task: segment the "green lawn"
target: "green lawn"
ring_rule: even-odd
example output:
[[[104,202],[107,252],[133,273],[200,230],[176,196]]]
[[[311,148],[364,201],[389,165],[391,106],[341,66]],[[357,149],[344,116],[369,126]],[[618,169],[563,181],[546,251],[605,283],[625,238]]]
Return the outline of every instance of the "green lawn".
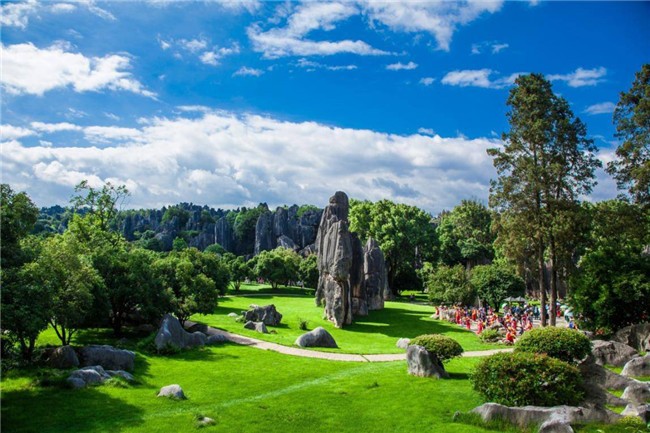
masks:
[[[372,311],[367,317],[356,317],[354,323],[342,329],[337,329],[328,321],[323,318],[323,308],[315,305],[313,296],[296,294],[289,296],[247,292],[249,296],[230,296],[220,299],[216,314],[204,315],[194,315],[191,319],[225,330],[289,346],[293,345],[297,337],[307,331],[299,330],[299,320],[307,320],[309,330],[322,326],[330,332],[339,346],[339,349],[318,349],[343,353],[371,354],[384,353],[401,353],[396,346],[397,339],[404,337],[411,338],[426,333],[442,333],[456,339],[466,351],[489,349],[500,346],[482,343],[475,334],[458,326],[430,318],[434,311],[434,307],[406,302],[387,302],[384,310]],[[252,304],[265,305],[274,304],[283,317],[280,326],[268,328],[278,334],[262,334],[243,328],[243,323],[239,323],[227,315],[232,312],[239,314]]]

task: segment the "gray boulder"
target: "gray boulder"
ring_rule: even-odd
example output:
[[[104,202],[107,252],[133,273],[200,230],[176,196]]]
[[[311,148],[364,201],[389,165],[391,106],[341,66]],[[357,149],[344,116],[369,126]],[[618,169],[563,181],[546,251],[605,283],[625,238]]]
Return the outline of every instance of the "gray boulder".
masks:
[[[650,376],[650,353],[642,357],[635,358],[626,363],[621,373],[622,376],[633,377]]]
[[[227,316],[233,318],[235,318],[242,317],[236,313],[232,312],[230,314],[229,312]]]
[[[101,366],[89,366],[73,371],[66,380],[73,388],[82,388],[91,385],[97,385],[102,383],[111,377]]]
[[[219,334],[215,334],[208,336],[206,343],[208,345],[217,345],[222,344],[229,341],[227,337],[223,335]]]
[[[624,391],[621,398],[628,401],[633,404],[639,405],[640,404],[644,404],[650,401],[650,385],[642,382],[638,382],[629,385]]]
[[[277,245],[280,247],[287,249],[296,251],[298,248],[294,241],[286,235],[282,235],[277,238]]]
[[[615,333],[611,340],[626,344],[634,348],[640,352],[650,352],[650,323],[643,323],[629,326],[621,329]]]
[[[408,338],[401,338],[397,341],[396,346],[397,347],[404,350],[405,350],[408,348],[410,341],[410,339]]]
[[[157,396],[158,397],[165,397],[177,399],[187,399],[180,385],[176,384],[171,385],[165,386],[161,388]]]
[[[417,345],[410,345],[407,349],[407,357],[408,373],[415,376],[428,377],[445,378],[449,377],[442,364],[435,354],[428,352],[424,347]]]
[[[620,415],[625,416],[629,416],[638,417],[645,423],[650,422],[650,405],[646,404],[628,404]]]
[[[598,387],[604,389],[624,390],[629,385],[636,382],[635,380],[615,373],[604,367],[595,363],[593,357],[589,356],[586,360],[582,361],[578,366],[582,376],[585,378],[585,386]],[[638,360],[642,358],[634,358]]]
[[[204,324],[196,323],[191,326],[187,328],[186,329],[187,332],[191,333],[200,332],[204,334],[207,334],[208,330],[208,326]]]
[[[163,319],[155,339],[155,345],[158,351],[170,347],[176,349],[183,349],[196,346],[202,346],[206,344],[207,337],[203,333],[199,332],[189,333],[184,330],[177,318],[176,318],[170,314],[166,314]]]
[[[592,354],[596,363],[600,365],[606,365],[623,366],[631,359],[639,356],[635,349],[623,343],[612,341],[594,340],[592,343]]]
[[[109,376],[114,377],[119,377],[127,381],[128,382],[135,382],[135,377],[130,373],[123,370],[107,370],[106,372]]]
[[[621,416],[600,406],[580,407],[565,406],[547,407],[530,406],[518,407],[510,407],[494,403],[486,403],[470,411],[479,415],[483,421],[488,422],[495,420],[503,420],[522,429],[535,425],[541,425],[540,432],[571,432],[564,425],[569,426],[573,424],[583,424],[592,422],[605,423],[611,423],[621,418]]]
[[[373,238],[369,238],[364,248],[364,285],[366,289],[368,309],[374,310],[384,309],[384,300],[390,299],[391,294],[388,285],[387,272],[384,255],[378,244]]]
[[[315,347],[338,348],[337,344],[331,334],[322,327],[317,327],[317,328],[298,337],[294,344],[300,347]]]
[[[92,345],[81,348],[80,351],[81,365],[85,366],[100,365],[106,369],[115,370],[125,370],[130,371],[134,370],[135,353],[131,351],[121,349],[117,349],[111,346],[105,345]]]
[[[538,430],[538,433],[574,433],[574,431],[570,425],[558,419],[551,419],[541,424]]]
[[[68,369],[80,366],[79,360],[75,351],[71,346],[67,345],[66,346],[58,347],[53,350],[50,355],[47,361],[48,365],[53,368],[62,369]]]
[[[242,313],[245,321],[262,322],[266,325],[271,326],[277,326],[281,324],[282,315],[277,310],[273,304],[264,306],[251,305],[249,310]]]
[[[244,328],[257,331],[257,332],[266,334],[269,333],[268,329],[267,329],[265,324],[262,322],[257,322],[249,321],[245,323]]]

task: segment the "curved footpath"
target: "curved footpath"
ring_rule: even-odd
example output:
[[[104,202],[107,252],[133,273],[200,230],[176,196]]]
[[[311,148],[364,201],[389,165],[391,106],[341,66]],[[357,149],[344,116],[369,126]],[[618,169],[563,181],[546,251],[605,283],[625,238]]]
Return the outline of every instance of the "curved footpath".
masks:
[[[406,359],[406,353],[388,354],[365,354],[367,355],[322,352],[293,347],[286,346],[275,343],[260,340],[232,333],[208,326],[207,335],[223,335],[231,342],[263,350],[273,351],[288,355],[330,360],[335,361],[358,362],[379,362],[398,361]],[[462,357],[475,357],[488,356],[500,352],[508,352],[514,350],[511,348],[480,351],[469,351],[463,353]],[[188,320],[185,326],[190,327],[196,323]]]

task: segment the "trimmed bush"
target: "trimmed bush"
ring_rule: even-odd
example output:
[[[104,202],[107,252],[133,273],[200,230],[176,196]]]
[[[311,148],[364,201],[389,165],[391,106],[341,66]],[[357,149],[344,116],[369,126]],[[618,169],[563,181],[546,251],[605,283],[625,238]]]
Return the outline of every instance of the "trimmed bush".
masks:
[[[480,340],[484,342],[496,342],[502,337],[496,329],[485,329],[479,336]]]
[[[451,338],[438,334],[425,334],[427,335],[422,335],[415,338],[410,341],[409,345],[418,345],[424,347],[429,352],[435,355],[439,361],[443,362],[459,356],[463,353],[463,349],[459,343]]]
[[[525,352],[543,354],[571,363],[575,363],[588,355],[591,351],[591,341],[582,333],[576,330],[565,328],[547,327],[533,329],[523,335],[516,343],[515,350],[519,352]]]
[[[580,372],[576,367],[565,362],[543,355],[520,352],[512,353],[499,353],[481,360],[471,377],[474,389],[481,394],[486,401],[493,402],[509,406],[517,406],[534,405],[538,406],[577,405],[582,401],[584,394]]]

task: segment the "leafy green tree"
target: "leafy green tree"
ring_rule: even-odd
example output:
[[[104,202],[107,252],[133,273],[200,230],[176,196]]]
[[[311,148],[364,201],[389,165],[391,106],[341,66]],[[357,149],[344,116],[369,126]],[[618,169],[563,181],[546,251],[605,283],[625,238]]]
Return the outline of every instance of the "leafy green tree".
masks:
[[[279,284],[288,285],[290,281],[299,279],[300,256],[293,251],[280,247],[270,251],[264,251],[255,257],[255,263],[253,271],[257,276],[268,281],[273,289],[277,289]]]
[[[226,253],[223,257],[228,268],[230,273],[231,278],[235,291],[239,291],[242,283],[248,278],[249,278],[252,272],[248,264],[242,256],[236,256],[231,253]]]
[[[204,252],[209,253],[215,254],[216,255],[223,256],[226,252],[226,250],[219,244],[217,243],[209,245],[207,248],[205,248]]]
[[[50,308],[49,321],[63,345],[69,345],[72,337],[83,323],[92,305],[92,286],[101,284],[101,279],[94,267],[88,254],[76,237],[68,234],[54,236],[45,240],[40,254],[35,261],[25,266],[25,272],[31,275],[33,279],[30,283],[40,286],[39,290],[49,294]]]
[[[424,261],[430,261],[436,257],[437,247],[437,239],[431,216],[424,211],[414,206],[394,203],[388,200],[383,200],[373,203],[366,201],[351,200],[349,218],[351,231],[356,232],[363,241],[371,237],[377,240],[384,255],[386,262],[389,286],[394,294],[399,294],[402,290],[413,289],[411,285],[417,277],[415,273]]]
[[[92,187],[87,180],[83,180],[75,188],[76,195],[72,197],[71,202],[76,212],[85,211],[85,216],[84,221],[89,224],[98,226],[99,230],[104,233],[118,233],[115,229],[117,223],[116,218],[118,214],[119,208],[129,195],[127,188],[123,185],[116,186],[109,182],[106,183],[99,189]],[[86,225],[79,225],[79,230],[82,234]]]
[[[175,237],[172,243],[172,247],[173,251],[181,251],[186,249],[189,247],[188,243],[184,238],[180,237]]]
[[[468,305],[474,304],[476,293],[470,283],[463,265],[458,265],[451,267],[440,264],[427,279],[427,289],[430,302],[434,304],[444,304],[453,305],[457,304]]]
[[[441,221],[436,230],[440,243],[440,258],[443,263],[450,265],[461,263],[467,267],[471,267],[488,260],[492,259],[494,254],[492,245],[495,237],[491,231],[491,215],[486,206],[477,201],[469,200],[462,200],[461,204],[457,206],[450,212],[442,216]]]
[[[242,208],[240,212],[235,216],[233,227],[234,233],[240,249],[239,254],[249,254],[253,252],[254,246],[256,225],[259,218],[264,212],[268,212],[268,206],[261,204],[255,208],[250,209]]]
[[[490,265],[479,265],[472,269],[470,282],[476,291],[479,298],[498,311],[501,304],[506,297],[513,296],[522,296],[525,291],[525,284],[522,278],[517,275],[515,271],[506,265],[499,263],[495,263]]]
[[[585,253],[580,259],[578,272],[570,281],[570,302],[576,311],[582,315],[582,327],[595,330],[614,331],[630,324],[647,321],[650,316],[650,257],[644,250],[650,242],[650,212],[645,208],[618,200],[612,200],[598,203],[591,208],[592,226],[590,243]]]
[[[301,260],[299,268],[299,276],[305,287],[312,288],[317,288],[319,276],[317,254],[311,254],[305,258]]]
[[[614,112],[613,119],[616,126],[616,137],[622,141],[616,150],[617,159],[608,164],[607,171],[614,176],[620,189],[627,189],[636,203],[648,205],[650,201],[650,64],[644,64],[636,74],[631,89],[627,92],[621,92],[619,101]]]
[[[554,325],[557,294],[557,269],[559,244],[564,238],[558,235],[559,218],[571,217],[567,209],[575,208],[579,196],[590,192],[594,184],[594,170],[601,164],[594,154],[596,149],[592,140],[588,139],[585,125],[574,116],[566,100],[554,94],[550,83],[540,74],[531,74],[518,77],[506,103],[512,108],[507,115],[511,130],[503,135],[504,147],[488,149],[498,174],[498,179],[492,182],[490,204],[506,219],[513,219],[518,223],[525,221],[535,251],[534,258],[542,304],[546,304],[547,285],[545,279],[546,254],[551,265],[550,291],[551,295],[551,324]],[[502,223],[501,228],[515,226]],[[545,315],[541,325],[546,325]]]
[[[215,288],[219,294],[224,295],[226,292],[230,284],[231,278],[229,268],[225,260],[215,254],[202,252],[195,248],[190,248],[184,251],[183,256],[189,258],[199,273],[203,274],[213,281],[215,285]]]
[[[179,205],[171,206],[167,208],[162,218],[162,222],[165,223],[175,221],[175,226],[177,229],[181,229],[185,227],[190,217],[190,213]]]
[[[29,234],[37,220],[38,216],[38,209],[25,192],[15,193],[8,184],[0,184],[0,263],[2,268],[6,269],[10,267],[19,266],[24,262],[20,245],[20,240]]]

